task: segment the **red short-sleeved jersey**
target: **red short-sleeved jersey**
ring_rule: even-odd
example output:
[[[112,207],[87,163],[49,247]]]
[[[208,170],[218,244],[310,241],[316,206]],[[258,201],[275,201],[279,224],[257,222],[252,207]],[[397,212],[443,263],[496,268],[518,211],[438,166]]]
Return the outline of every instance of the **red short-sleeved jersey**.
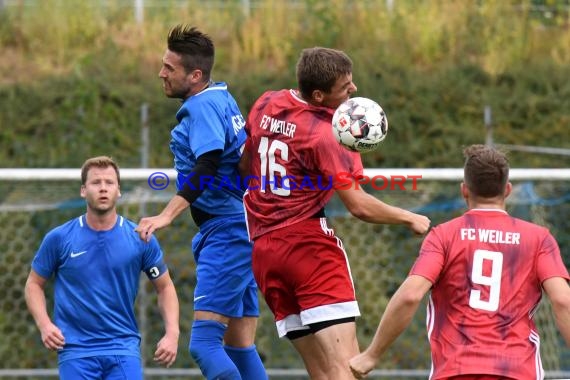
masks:
[[[427,311],[427,326],[432,355],[432,380],[463,374],[494,374],[516,379],[542,379],[544,375],[539,350],[540,339],[532,319],[542,295],[541,283],[551,277],[569,278],[556,241],[546,228],[512,217],[502,210],[486,210],[469,210],[462,216],[434,228],[426,238],[410,274],[423,276],[433,283]]]
[[[247,148],[251,155],[250,177],[248,189],[244,197],[250,236],[254,239],[264,233],[308,219],[324,207],[334,193],[334,178],[361,177],[363,170],[360,155],[343,148],[336,141],[332,133],[331,121],[334,110],[328,108],[312,106],[299,97],[294,90],[268,91],[256,101],[249,114],[246,125],[248,136]]]

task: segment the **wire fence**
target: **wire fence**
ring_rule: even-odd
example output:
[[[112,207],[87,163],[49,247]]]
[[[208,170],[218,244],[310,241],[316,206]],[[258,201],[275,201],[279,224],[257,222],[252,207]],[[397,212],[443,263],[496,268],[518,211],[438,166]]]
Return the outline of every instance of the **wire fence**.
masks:
[[[44,234],[57,225],[84,212],[85,202],[79,195],[79,172],[75,169],[49,169],[43,174],[37,170],[1,169],[0,174],[0,260],[0,335],[0,379],[30,379],[57,378],[57,357],[43,347],[37,330],[26,308],[22,293],[31,260]],[[332,226],[343,241],[348,253],[362,315],[357,321],[358,338],[363,347],[369,343],[388,300],[406,275],[417,254],[421,239],[410,235],[405,228],[366,224],[348,215],[338,199],[334,198],[326,209]],[[150,379],[197,379],[201,377],[188,352],[187,346],[192,316],[192,296],[195,283],[195,270],[190,251],[190,239],[197,229],[186,214],[164,231],[158,233],[173,279],[178,290],[181,308],[181,334],[178,358],[174,366],[168,369],[155,367],[152,360],[155,345],[162,333],[162,322],[156,307],[156,297],[146,278],[142,280],[137,305],[137,314],[142,337],[141,346],[146,377]],[[557,169],[532,171],[513,169],[514,192],[509,199],[509,211],[514,215],[549,227],[558,240],[567,263],[570,257],[570,170]],[[366,176],[422,175],[415,190],[406,184],[408,190],[378,191],[368,188],[369,192],[389,203],[426,214],[435,225],[462,212],[465,207],[459,196],[457,181],[462,175],[462,169],[366,169]],[[430,356],[425,327],[425,307],[420,307],[409,328],[393,345],[371,378],[416,379],[429,377]],[[277,338],[274,321],[264,302],[260,300],[261,313],[258,327],[256,343],[271,378],[293,380],[308,379],[303,364],[289,342]],[[161,191],[151,190],[145,178],[155,171],[173,172],[166,169],[122,169],[122,196],[117,208],[121,214],[137,222],[142,215],[152,215],[160,210],[173,194],[171,189]],[[541,338],[541,356],[548,379],[570,378],[570,349],[565,346],[553,319],[549,302],[543,302],[535,317]],[[53,288],[48,287],[46,291],[51,310]]]

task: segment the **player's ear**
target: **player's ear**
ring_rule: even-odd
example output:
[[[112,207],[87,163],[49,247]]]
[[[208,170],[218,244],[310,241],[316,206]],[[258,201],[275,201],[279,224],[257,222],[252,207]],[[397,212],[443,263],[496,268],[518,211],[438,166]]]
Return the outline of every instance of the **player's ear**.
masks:
[[[203,73],[200,69],[196,69],[194,70],[193,70],[189,73],[190,79],[192,83],[199,83],[202,81]]]
[[[85,185],[81,185],[80,190],[80,196],[83,198],[85,198],[86,194],[86,189]]]
[[[469,192],[467,187],[465,183],[463,182],[461,182],[460,186],[460,190],[462,197],[466,200],[467,200],[469,196]]]
[[[324,92],[320,90],[314,90],[311,95],[311,97],[314,103],[320,104],[323,102],[324,98]]]
[[[504,196],[505,199],[511,194],[512,190],[512,184],[511,182],[507,182],[505,187]]]

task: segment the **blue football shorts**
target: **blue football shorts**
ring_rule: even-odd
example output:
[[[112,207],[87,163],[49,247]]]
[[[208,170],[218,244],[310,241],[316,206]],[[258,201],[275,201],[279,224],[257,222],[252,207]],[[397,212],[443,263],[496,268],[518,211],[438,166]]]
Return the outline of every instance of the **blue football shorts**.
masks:
[[[229,317],[259,317],[259,311],[257,287],[252,270],[252,244],[249,240],[244,215],[221,216],[210,219],[202,224],[199,231],[192,240],[192,248],[196,265],[197,282],[194,293],[194,310],[214,312]]]
[[[93,356],[81,358],[69,359],[59,363],[59,372],[60,380],[76,380],[80,379],[87,380],[143,380],[143,374],[142,365],[140,357],[123,355],[102,355],[100,356]]]

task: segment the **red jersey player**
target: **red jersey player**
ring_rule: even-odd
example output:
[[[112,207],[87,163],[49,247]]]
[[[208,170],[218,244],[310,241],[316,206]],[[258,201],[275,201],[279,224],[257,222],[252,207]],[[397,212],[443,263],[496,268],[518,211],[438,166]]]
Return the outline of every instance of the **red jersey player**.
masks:
[[[355,328],[355,317],[360,316],[346,255],[341,242],[327,225],[323,208],[335,192],[334,178],[339,174],[348,175],[356,182],[348,190],[344,183],[338,194],[350,212],[360,219],[373,223],[405,224],[416,233],[425,233],[429,227],[429,218],[384,203],[364,192],[356,183],[363,170],[360,156],[341,147],[334,139],[331,129],[333,111],[357,89],[352,80],[352,62],[346,54],[337,50],[317,47],[303,50],[297,65],[298,90],[269,91],[262,95],[251,109],[246,125],[249,137],[242,160],[242,167],[250,176],[249,188],[244,197],[249,232],[254,244],[252,256],[254,275],[269,307],[273,312],[280,337],[288,337],[302,357],[311,379],[353,379],[347,361],[358,352]]]
[[[570,292],[568,272],[564,264],[556,241],[546,228],[509,216],[505,210],[505,200],[513,188],[508,181],[508,161],[504,154],[492,148],[481,145],[474,145],[465,149],[464,181],[461,185],[461,194],[466,200],[469,209],[464,215],[434,228],[426,237],[418,257],[407,278],[389,302],[370,346],[361,354],[350,360],[350,364],[355,376],[361,378],[371,371],[382,354],[407,326],[424,295],[431,289],[427,310],[427,328],[431,349],[432,367],[430,379],[479,380],[506,379],[543,379],[544,373],[540,358],[540,340],[533,318],[544,290],[551,301],[558,326],[566,342],[570,346]]]

